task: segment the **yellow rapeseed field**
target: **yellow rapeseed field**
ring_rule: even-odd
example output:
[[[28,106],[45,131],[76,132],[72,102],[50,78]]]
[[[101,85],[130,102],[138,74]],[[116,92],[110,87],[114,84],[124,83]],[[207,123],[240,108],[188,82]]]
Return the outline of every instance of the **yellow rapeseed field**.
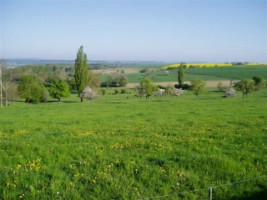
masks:
[[[187,68],[194,67],[226,67],[237,66],[231,63],[187,63],[189,64],[184,64]],[[247,64],[243,64],[246,66],[267,66],[267,63],[245,63]],[[173,64],[166,66],[162,67],[165,69],[174,69],[179,67],[180,65],[180,63],[176,63],[178,64]]]

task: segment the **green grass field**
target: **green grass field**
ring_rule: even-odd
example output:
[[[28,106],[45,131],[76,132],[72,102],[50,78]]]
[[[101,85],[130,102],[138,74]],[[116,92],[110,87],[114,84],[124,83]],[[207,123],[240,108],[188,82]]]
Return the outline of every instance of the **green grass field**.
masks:
[[[254,76],[261,76],[265,79],[267,79],[267,67],[265,66],[236,66],[232,67],[223,67],[197,68],[199,67],[185,69],[185,81],[189,81],[193,79],[212,80],[232,80],[251,79],[253,75]],[[145,73],[140,73],[126,74],[128,78],[129,83],[136,83],[140,82],[140,80],[146,76],[148,76],[155,82],[176,82],[177,80],[177,70],[169,70],[169,74],[165,75],[162,71],[155,70],[155,72]],[[105,77],[103,77],[103,80],[105,80]]]
[[[211,89],[196,102],[194,95],[187,91],[182,97],[153,97],[150,102],[134,97],[134,94],[105,95],[91,102],[80,103],[78,98],[73,95],[61,103],[53,102],[35,105],[22,102],[16,102],[0,111],[0,193],[1,199],[138,199],[168,195],[160,199],[208,199],[208,187],[235,182],[267,175],[267,93],[266,88],[252,94],[246,99],[242,99],[241,94],[233,98],[221,98],[220,94]],[[213,199],[264,199],[267,194],[267,177],[261,179],[253,180],[231,186],[218,187],[213,189]],[[193,192],[187,192],[199,189],[204,190]]]

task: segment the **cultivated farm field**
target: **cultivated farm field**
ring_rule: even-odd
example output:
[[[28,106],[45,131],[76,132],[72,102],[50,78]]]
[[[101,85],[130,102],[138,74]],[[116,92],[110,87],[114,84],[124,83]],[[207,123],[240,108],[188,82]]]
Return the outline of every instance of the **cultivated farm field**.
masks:
[[[233,80],[250,79],[254,76],[260,76],[267,80],[267,66],[250,66],[240,65],[242,66],[220,67],[201,67],[185,68],[185,81],[189,81],[195,79],[199,79],[208,81],[211,80],[215,81],[228,80]],[[149,77],[155,82],[177,82],[177,69],[172,69],[168,70],[169,74],[165,74],[165,71],[160,68],[155,68],[145,73],[131,73],[125,74],[128,78],[129,83],[139,83],[141,79],[145,77]]]
[[[155,198],[166,199],[208,199],[208,188],[213,187],[213,199],[264,199],[267,195],[267,120],[266,87],[260,91],[249,94],[248,99],[242,99],[241,94],[233,98],[221,98],[220,94],[211,88],[196,101],[194,95],[187,91],[180,97],[153,97],[150,102],[134,97],[134,92],[129,89],[127,94],[110,95],[112,89],[91,102],[80,103],[75,94],[66,99],[61,103],[51,102],[40,104],[26,104],[22,101],[15,102],[10,106],[0,110],[0,195],[2,199],[151,199]]]

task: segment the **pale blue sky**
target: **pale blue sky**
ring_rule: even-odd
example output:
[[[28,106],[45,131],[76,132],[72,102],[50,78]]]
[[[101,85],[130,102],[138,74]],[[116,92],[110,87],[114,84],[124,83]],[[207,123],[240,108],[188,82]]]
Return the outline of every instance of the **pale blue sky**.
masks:
[[[79,46],[83,45],[89,60],[113,60],[166,61],[170,62],[181,61],[198,61],[217,62],[238,61],[267,62],[267,0],[162,0],[53,0],[0,0],[0,54],[1,58],[71,59],[75,58]]]

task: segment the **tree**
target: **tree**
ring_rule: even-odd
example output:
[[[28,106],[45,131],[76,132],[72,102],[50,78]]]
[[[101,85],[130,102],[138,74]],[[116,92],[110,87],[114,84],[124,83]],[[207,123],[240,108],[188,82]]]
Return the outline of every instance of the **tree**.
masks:
[[[226,88],[223,84],[224,83],[220,82],[217,84],[217,87],[219,91],[219,92],[223,93]]]
[[[236,92],[234,88],[230,87],[228,89],[227,87],[224,91],[225,96],[223,97],[234,97]]]
[[[255,84],[253,80],[244,79],[234,84],[234,88],[237,90],[242,92],[243,96],[244,99],[246,97],[247,99],[248,94],[252,92],[254,89]]]
[[[10,101],[16,100],[18,97],[17,85],[13,83],[10,83],[7,82],[3,83],[3,95],[6,107],[8,105]]]
[[[88,71],[87,56],[83,51],[83,46],[81,46],[78,51],[77,56],[77,57],[75,60],[75,73],[74,75],[77,88],[78,92],[79,95],[87,85],[88,81]],[[83,101],[83,98],[80,94],[81,102]]]
[[[184,68],[184,64],[181,62],[180,66],[178,70],[178,84],[179,88],[182,88],[185,75]]]
[[[106,80],[105,85],[108,87],[123,87],[127,85],[128,81],[127,77],[123,75],[119,75],[113,76],[109,75]]]
[[[196,100],[198,100],[200,94],[204,93],[205,92],[205,88],[206,84],[204,81],[197,79],[193,80],[191,80],[191,89],[194,93],[196,96]]]
[[[260,76],[254,76],[253,78],[252,76],[252,80],[254,81],[255,86],[255,90],[260,90],[260,88],[263,84],[263,78]]]
[[[147,101],[148,99],[149,101],[150,96],[152,95],[154,90],[155,90],[155,87],[152,82],[151,79],[150,79],[146,77],[142,79],[140,83],[140,87],[139,89],[140,95],[145,95]]]
[[[113,79],[111,75],[110,74],[107,78],[106,82],[106,86],[109,87],[112,85]]]
[[[92,73],[94,72],[89,71],[88,78],[88,83],[87,85],[92,88],[99,88],[101,84],[101,77],[99,75]]]
[[[124,87],[127,85],[128,81],[127,77],[122,75],[118,76],[115,78],[116,85],[117,84],[119,85],[117,86]]]
[[[91,100],[97,96],[97,94],[89,87],[88,87],[84,88],[84,89],[80,95],[80,97],[81,95],[83,99],[84,98],[88,100]]]
[[[53,80],[51,84],[49,89],[49,93],[51,97],[57,99],[60,103],[61,99],[61,98],[70,96],[69,86],[68,85],[65,81],[61,80]]]
[[[39,85],[36,78],[33,76],[25,75],[27,76],[23,76],[20,81],[18,87],[18,91],[21,98],[25,98],[25,101],[28,103],[36,103],[41,101],[41,98],[44,91],[45,90],[43,86]]]

